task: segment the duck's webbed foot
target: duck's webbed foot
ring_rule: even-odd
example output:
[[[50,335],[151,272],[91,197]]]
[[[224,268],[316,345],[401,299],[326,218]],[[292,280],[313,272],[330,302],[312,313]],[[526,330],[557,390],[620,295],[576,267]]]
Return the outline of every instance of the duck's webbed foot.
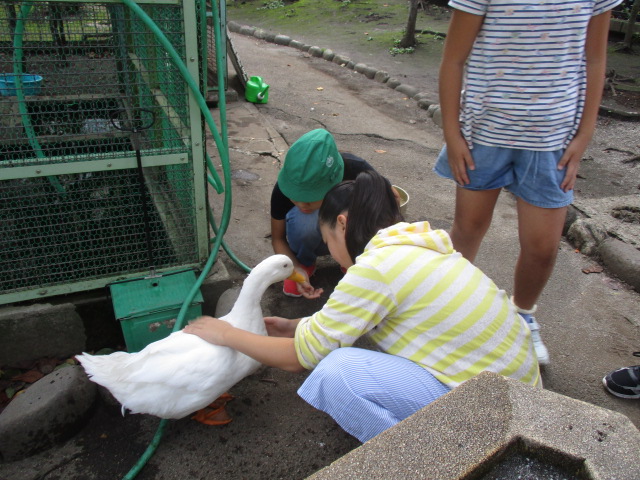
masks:
[[[233,420],[226,411],[225,407],[228,402],[234,398],[231,394],[226,393],[222,395],[208,406],[196,412],[191,418],[192,419],[207,425],[224,425],[229,423]]]

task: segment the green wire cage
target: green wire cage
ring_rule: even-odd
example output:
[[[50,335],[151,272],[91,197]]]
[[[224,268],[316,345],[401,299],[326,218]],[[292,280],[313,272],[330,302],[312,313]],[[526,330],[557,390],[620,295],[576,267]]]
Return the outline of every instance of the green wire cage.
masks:
[[[0,18],[0,305],[102,287],[113,282],[148,274],[151,263],[158,272],[179,268],[197,268],[206,261],[209,251],[207,213],[204,126],[201,112],[184,78],[153,32],[120,1],[2,1]],[[204,0],[140,0],[136,2],[162,31],[198,83],[206,90],[207,14]]]

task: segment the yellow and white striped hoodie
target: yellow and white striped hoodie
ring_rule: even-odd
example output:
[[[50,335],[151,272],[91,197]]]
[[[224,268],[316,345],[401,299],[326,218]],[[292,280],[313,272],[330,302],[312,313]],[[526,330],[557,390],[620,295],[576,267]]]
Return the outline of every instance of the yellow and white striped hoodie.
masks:
[[[472,264],[454,251],[448,234],[442,230],[431,230],[428,222],[400,223],[379,231],[338,284],[322,310],[301,320],[295,332],[295,347],[299,361],[306,369],[312,369],[334,349],[353,345],[358,338],[366,334],[380,350],[412,360],[425,368],[443,383],[452,388],[484,371],[491,371],[534,385],[541,386],[538,363],[531,344],[529,330],[504,291]]]

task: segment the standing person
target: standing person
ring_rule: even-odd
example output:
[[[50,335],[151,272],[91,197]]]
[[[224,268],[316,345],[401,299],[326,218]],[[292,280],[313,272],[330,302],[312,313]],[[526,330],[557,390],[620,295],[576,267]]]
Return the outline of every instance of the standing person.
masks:
[[[406,418],[458,385],[484,371],[490,371],[541,387],[540,373],[527,326],[505,293],[477,268],[453,249],[447,233],[442,230],[431,230],[428,222],[403,223],[396,197],[388,181],[374,171],[364,171],[353,181],[341,182],[326,195],[319,213],[320,230],[332,256],[347,271],[322,309],[309,317],[293,320],[277,317],[264,318],[270,337],[255,335],[212,317],[201,317],[183,329],[186,333],[195,334],[212,343],[231,347],[267,365],[290,371],[313,370],[297,392],[304,400],[333,417],[344,430],[364,442]],[[357,348],[352,346],[360,336],[367,336],[379,351]]]
[[[315,129],[301,136],[289,149],[271,196],[271,239],[274,253],[287,255],[292,260],[297,271],[309,279],[315,271],[317,257],[329,253],[321,237],[318,225],[318,210],[327,191],[343,180],[354,179],[361,171],[373,169],[366,161],[352,154],[339,152],[334,139],[328,131],[323,129]],[[286,296],[296,297],[317,298],[322,293],[322,289],[315,289],[309,282],[299,283],[286,279],[282,290]]]
[[[536,303],[553,270],[568,206],[573,201],[573,190],[581,158],[593,134],[604,84],[610,12],[622,0],[523,0],[512,2],[489,0],[450,0],[449,5],[454,8],[441,62],[439,89],[445,144],[434,169],[439,175],[456,181],[456,204],[451,236],[454,247],[472,262],[491,223],[493,211],[502,187],[517,196],[518,227],[520,254],[515,268],[512,300],[530,327],[537,356],[541,366],[549,363],[549,353],[540,336],[539,326],[533,315],[537,308]]]

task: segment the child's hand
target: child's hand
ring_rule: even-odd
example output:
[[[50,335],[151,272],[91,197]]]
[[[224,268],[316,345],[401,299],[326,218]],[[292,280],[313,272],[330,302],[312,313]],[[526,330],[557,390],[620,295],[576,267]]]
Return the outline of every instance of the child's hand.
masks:
[[[190,322],[183,330],[184,333],[195,335],[210,343],[217,345],[226,346],[224,339],[225,332],[234,327],[227,322],[210,316],[202,316]]]
[[[298,284],[298,290],[304,298],[311,299],[315,299],[321,296],[323,292],[323,288],[315,288],[307,282],[302,284]]]
[[[560,186],[560,187],[564,192],[568,192],[574,188],[581,160],[588,145],[590,138],[577,134],[567,147],[558,165],[558,170],[566,169],[564,179]]]
[[[298,291],[304,298],[311,299],[319,298],[323,292],[322,288],[317,289],[313,287],[310,283],[309,276],[307,272],[302,268],[296,268],[296,271],[302,275],[306,279],[304,282],[296,283]]]
[[[460,185],[468,185],[470,182],[468,174],[468,170],[475,170],[475,165],[469,148],[465,139],[461,135],[454,140],[447,141],[447,153],[449,165],[455,180]]]
[[[268,335],[275,337],[280,337],[293,338],[295,334],[295,330],[297,326],[298,322],[296,321],[281,317],[264,317],[264,320]]]

